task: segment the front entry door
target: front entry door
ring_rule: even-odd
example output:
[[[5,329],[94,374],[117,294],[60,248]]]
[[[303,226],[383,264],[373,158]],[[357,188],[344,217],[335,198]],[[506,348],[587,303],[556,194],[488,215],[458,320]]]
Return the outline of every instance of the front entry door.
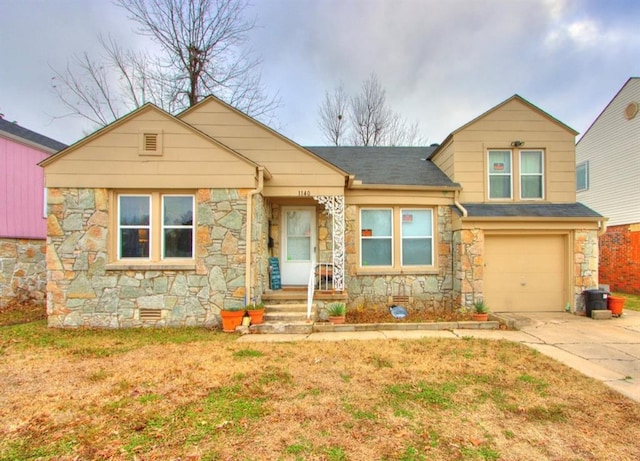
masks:
[[[316,247],[316,210],[312,207],[283,207],[282,239],[283,245],[281,267],[281,277],[283,285],[307,285],[309,278],[312,262],[314,258]]]

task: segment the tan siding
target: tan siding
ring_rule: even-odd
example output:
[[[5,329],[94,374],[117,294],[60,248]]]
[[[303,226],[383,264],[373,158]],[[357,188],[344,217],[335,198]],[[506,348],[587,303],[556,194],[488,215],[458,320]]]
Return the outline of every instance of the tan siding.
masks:
[[[508,103],[467,126],[454,134],[452,143],[455,161],[455,181],[464,186],[459,200],[464,203],[476,203],[488,201],[486,163],[488,149],[504,149],[511,150],[513,154],[513,201],[519,201],[519,150],[540,149],[544,151],[545,165],[545,201],[562,203],[575,201],[575,195],[571,196],[571,189],[575,183],[574,148],[574,135],[561,125],[555,121],[517,100],[513,100]],[[511,147],[511,143],[516,140],[525,142],[522,148]]]
[[[186,187],[255,187],[256,166],[190,129],[172,118],[153,109],[148,109],[88,141],[45,167],[47,187],[147,187],[151,188]],[[142,133],[159,133],[162,147],[161,155],[141,155],[139,148]]]
[[[323,181],[327,186],[339,182],[344,185],[344,175],[335,168],[312,154],[247,117],[241,115],[214,99],[210,99],[181,116],[183,120],[193,126],[245,156],[257,164],[264,165],[273,176],[268,185],[274,192],[276,187],[281,192],[281,186],[296,188],[302,185],[319,186]]]
[[[455,177],[454,160],[454,152],[452,143],[450,143],[444,147],[442,151],[432,160],[434,164],[440,168],[448,177],[454,181],[456,181]]]
[[[427,191],[396,191],[374,190],[349,190],[345,198],[346,204],[359,205],[420,205],[424,206],[441,205],[453,205],[453,193],[447,193],[446,195],[441,192]]]

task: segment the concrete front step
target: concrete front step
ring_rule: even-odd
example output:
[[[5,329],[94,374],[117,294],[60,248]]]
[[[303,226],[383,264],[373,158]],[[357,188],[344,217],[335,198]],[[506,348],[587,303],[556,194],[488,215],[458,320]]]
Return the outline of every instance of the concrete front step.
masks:
[[[291,322],[270,322],[257,325],[253,325],[249,328],[252,333],[265,334],[310,334],[313,330],[313,323],[304,321],[293,321]]]

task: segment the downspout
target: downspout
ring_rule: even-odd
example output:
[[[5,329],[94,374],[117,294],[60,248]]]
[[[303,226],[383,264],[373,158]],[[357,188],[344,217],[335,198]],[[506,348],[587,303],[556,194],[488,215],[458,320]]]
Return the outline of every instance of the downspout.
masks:
[[[468,216],[468,212],[467,211],[459,201],[459,195],[460,191],[456,190],[454,193],[454,205],[459,209],[462,214],[462,217],[466,218]]]
[[[597,235],[599,237],[600,237],[606,233],[607,229],[607,223],[608,219],[604,219],[600,221],[598,221],[598,225],[599,229]]]
[[[264,184],[264,166],[258,166],[258,187],[255,189],[248,192],[247,197],[247,213],[246,234],[245,238],[246,242],[245,255],[245,305],[252,303],[251,294],[252,270],[252,237],[253,215],[253,196],[262,192]]]

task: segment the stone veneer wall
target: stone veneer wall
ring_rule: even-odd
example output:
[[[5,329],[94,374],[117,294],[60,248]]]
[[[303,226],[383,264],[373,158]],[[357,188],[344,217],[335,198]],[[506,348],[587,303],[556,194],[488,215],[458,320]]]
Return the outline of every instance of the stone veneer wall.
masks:
[[[11,300],[15,298],[29,298],[39,301],[44,301],[46,284],[46,264],[45,260],[46,246],[46,241],[38,239],[22,239],[0,238],[0,307],[4,306]]]
[[[51,188],[48,195],[47,286],[47,308],[49,325],[55,327],[74,327],[87,326],[112,328],[146,326],[219,325],[219,310],[224,307],[240,307],[244,305],[245,287],[245,234],[247,190],[223,189],[201,189],[196,192],[197,214],[195,270],[113,270],[108,267],[107,241],[110,205],[107,189]],[[160,312],[159,318],[145,320],[140,317],[140,309],[153,309]]]
[[[453,264],[453,237],[451,208],[447,206],[439,206],[436,210],[438,227],[436,230],[438,237],[436,248],[438,266],[437,272],[426,274],[397,274],[367,275],[357,274],[358,262],[357,248],[358,244],[357,216],[358,210],[356,206],[350,205],[345,208],[345,286],[348,293],[348,304],[350,309],[386,309],[393,296],[406,296],[410,299],[409,303],[411,308],[421,310],[426,309],[438,311],[456,309],[457,305],[454,298],[452,270]]]
[[[454,292],[457,294],[455,298],[457,305],[470,309],[473,303],[477,300],[483,299],[484,291],[484,232],[479,229],[465,229],[454,232],[454,266],[453,270],[454,276]]]
[[[597,289],[599,284],[598,275],[598,268],[599,248],[597,230],[576,230],[573,237],[574,243],[573,253],[574,255],[574,306],[573,311],[579,313],[586,313],[583,291],[589,289]]]

